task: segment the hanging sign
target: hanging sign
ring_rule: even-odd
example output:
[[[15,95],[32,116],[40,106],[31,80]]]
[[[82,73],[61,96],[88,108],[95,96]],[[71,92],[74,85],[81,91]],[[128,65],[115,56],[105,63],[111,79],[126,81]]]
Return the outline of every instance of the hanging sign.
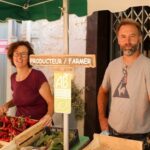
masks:
[[[57,66],[66,67],[66,66],[73,67],[80,67],[80,66],[89,68],[90,67],[94,68],[96,66],[95,55],[87,54],[89,55],[74,55],[71,54],[67,55],[30,55],[30,64],[34,66],[34,65],[39,66],[51,66],[55,67],[55,66],[59,67]]]
[[[54,105],[54,111],[57,113],[64,113],[68,114],[71,113],[71,80],[72,76],[71,72],[54,72],[54,100],[55,98]]]

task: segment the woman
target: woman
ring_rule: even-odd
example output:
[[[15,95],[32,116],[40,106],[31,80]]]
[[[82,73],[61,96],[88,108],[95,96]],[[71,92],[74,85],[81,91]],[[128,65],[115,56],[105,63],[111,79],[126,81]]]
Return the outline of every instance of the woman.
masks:
[[[52,117],[54,108],[53,97],[51,93],[50,87],[46,78],[42,72],[38,70],[32,69],[32,67],[29,63],[29,56],[34,53],[32,48],[29,42],[25,41],[18,41],[9,45],[7,55],[10,60],[12,65],[16,67],[16,72],[11,75],[11,88],[13,93],[12,95],[12,99],[6,103],[1,106],[0,107],[0,115],[2,115],[7,112],[10,107],[16,106],[16,116],[29,116],[33,119],[41,119],[45,125],[51,125]]]

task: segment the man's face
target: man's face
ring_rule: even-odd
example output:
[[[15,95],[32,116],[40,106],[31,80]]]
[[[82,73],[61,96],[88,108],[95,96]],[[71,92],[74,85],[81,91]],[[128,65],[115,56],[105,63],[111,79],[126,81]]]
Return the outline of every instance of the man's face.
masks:
[[[119,30],[118,33],[118,43],[120,47],[120,48],[123,52],[124,55],[130,56],[134,54],[135,52],[135,51],[139,50],[139,45],[141,41],[141,36],[137,28],[133,25],[122,25]]]

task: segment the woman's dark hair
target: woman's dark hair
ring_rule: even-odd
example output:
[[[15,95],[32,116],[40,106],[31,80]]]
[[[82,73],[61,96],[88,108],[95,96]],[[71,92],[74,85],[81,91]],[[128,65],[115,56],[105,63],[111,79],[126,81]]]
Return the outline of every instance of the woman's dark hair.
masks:
[[[28,41],[16,41],[18,42],[14,42],[9,45],[8,44],[7,51],[7,55],[10,60],[12,65],[15,66],[13,60],[13,56],[14,52],[19,46],[23,46],[27,47],[28,51],[28,66],[31,67],[33,66],[31,64],[30,66],[29,60],[29,56],[32,54],[34,54],[34,51],[31,45]]]

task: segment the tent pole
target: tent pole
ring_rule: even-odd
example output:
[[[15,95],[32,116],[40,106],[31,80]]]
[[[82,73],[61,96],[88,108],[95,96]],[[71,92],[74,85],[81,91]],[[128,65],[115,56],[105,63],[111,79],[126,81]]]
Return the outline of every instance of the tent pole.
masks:
[[[69,54],[69,31],[68,33],[69,27],[69,22],[68,7],[68,0],[63,0],[63,8],[64,12],[63,10],[64,15],[63,13],[64,27],[64,52],[65,54]]]
[[[26,40],[30,42],[31,42],[31,21],[28,21],[26,22],[27,24],[26,36]]]
[[[64,12],[63,10],[64,15],[63,13],[64,25],[64,52],[65,54],[69,54],[69,32],[68,34],[69,27],[69,23],[68,8],[68,0],[63,0],[63,6]],[[63,121],[64,133],[63,137],[64,147],[63,149],[65,150],[69,150],[69,115],[64,113],[63,116]]]

